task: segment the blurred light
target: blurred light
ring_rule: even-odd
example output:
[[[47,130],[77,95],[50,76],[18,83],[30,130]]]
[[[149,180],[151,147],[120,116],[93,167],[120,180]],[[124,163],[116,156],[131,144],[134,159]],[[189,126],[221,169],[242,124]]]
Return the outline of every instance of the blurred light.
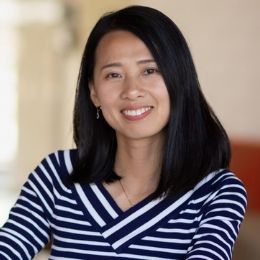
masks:
[[[17,95],[16,91],[17,79],[16,69],[17,51],[17,40],[15,31],[8,29],[4,30],[1,27],[0,36],[0,101],[0,162],[2,165],[14,159],[15,154],[17,146],[17,122],[16,113]]]
[[[3,168],[6,172],[7,165],[15,159],[18,141],[18,131],[16,109],[17,111],[17,86],[18,82],[17,75],[17,61],[19,53],[19,27],[32,23],[40,23],[49,24],[56,23],[62,19],[64,10],[59,2],[54,0],[29,0],[25,1],[17,0],[0,0],[0,145],[0,173]]]
[[[62,19],[64,10],[59,2],[54,0],[45,0],[39,1],[33,0],[29,1],[9,0],[0,0],[0,26],[6,25],[6,24],[15,26],[17,25],[19,26],[25,24],[38,22],[45,23],[54,23],[58,20]]]

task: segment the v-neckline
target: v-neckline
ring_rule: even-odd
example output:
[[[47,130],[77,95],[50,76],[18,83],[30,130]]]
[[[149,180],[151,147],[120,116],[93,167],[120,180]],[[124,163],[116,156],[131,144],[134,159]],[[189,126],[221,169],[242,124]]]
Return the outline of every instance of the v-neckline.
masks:
[[[165,197],[154,199],[150,195],[132,207],[124,211],[120,208],[102,183],[96,183],[83,185],[76,183],[75,186],[75,191],[79,199],[79,202],[84,214],[93,227],[98,230],[103,237],[113,248],[117,253],[121,253],[122,250],[138,239],[139,239],[149,232],[157,228],[159,224],[173,214],[177,214],[176,208],[181,209],[192,193],[191,191],[171,199]]]
[[[107,189],[103,183],[100,182],[96,184],[97,186],[109,202],[110,204],[119,215],[122,214],[128,214],[137,210],[151,201],[152,201],[153,197],[152,194],[150,194],[142,199],[138,202],[130,207],[128,209],[124,210],[120,207],[114,198],[111,194]]]

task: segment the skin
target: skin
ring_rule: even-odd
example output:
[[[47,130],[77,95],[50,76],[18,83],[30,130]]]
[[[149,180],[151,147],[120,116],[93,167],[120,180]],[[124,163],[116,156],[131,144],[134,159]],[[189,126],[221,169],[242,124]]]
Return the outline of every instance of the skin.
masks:
[[[91,98],[95,106],[101,106],[103,116],[110,126],[115,130],[118,144],[114,169],[118,175],[122,176],[121,182],[124,188],[124,190],[119,182],[114,182],[110,184],[104,184],[107,189],[118,205],[122,210],[126,210],[143,199],[154,191],[157,187],[160,175],[161,163],[161,152],[164,142],[164,130],[169,118],[170,104],[168,92],[161,74],[155,61],[149,50],[143,42],[130,32],[117,30],[109,33],[104,36],[99,43],[95,55],[95,64],[93,81],[90,84]]]

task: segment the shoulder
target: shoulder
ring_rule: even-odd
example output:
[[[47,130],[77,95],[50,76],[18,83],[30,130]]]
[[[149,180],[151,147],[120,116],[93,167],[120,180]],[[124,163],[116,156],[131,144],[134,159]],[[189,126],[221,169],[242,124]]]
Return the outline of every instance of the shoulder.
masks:
[[[58,150],[54,152],[50,153],[41,160],[41,161],[34,170],[31,175],[32,177],[45,178],[52,182],[55,180],[59,180],[59,181],[67,177],[73,170],[73,164],[74,166],[76,159],[77,161],[78,154],[76,149],[68,149],[64,150]]]
[[[57,198],[63,200],[73,199],[71,195],[72,193],[71,188],[67,184],[66,180],[68,177],[72,168],[74,158],[77,154],[76,150],[60,150],[49,154],[43,158],[34,170],[30,173],[28,178],[22,188],[20,199],[23,200],[24,197],[27,202],[32,200],[36,208],[45,213],[51,218],[53,210],[55,206]]]
[[[246,198],[247,196],[245,187],[243,183],[236,175],[236,174],[227,169],[225,170],[220,170],[216,172],[215,173],[213,178],[212,179],[210,184],[212,188],[213,189],[219,194],[228,192],[236,194],[240,194],[244,196]]]
[[[62,168],[68,172],[70,174],[73,169],[73,167],[78,157],[78,154],[77,149],[66,149],[64,150],[58,150],[49,154],[45,157],[42,160],[40,164],[45,164],[52,165],[58,168]]]
[[[204,205],[204,209],[209,212],[222,212],[226,211],[228,215],[234,215],[234,218],[237,217],[242,220],[244,216],[247,204],[247,194],[243,182],[232,172],[228,170],[220,170],[210,174],[199,183],[201,184],[197,191],[202,196],[206,194],[208,195],[205,197]]]
[[[226,190],[232,191],[233,190],[242,193],[246,195],[246,191],[243,183],[236,175],[236,174],[227,169],[221,169],[211,173],[204,178],[195,186],[194,190],[207,189],[211,191],[215,191],[220,192]]]

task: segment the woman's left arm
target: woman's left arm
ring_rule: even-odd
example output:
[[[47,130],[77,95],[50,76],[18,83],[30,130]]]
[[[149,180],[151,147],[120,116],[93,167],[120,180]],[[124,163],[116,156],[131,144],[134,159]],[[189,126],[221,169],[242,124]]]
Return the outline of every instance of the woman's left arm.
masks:
[[[192,241],[192,244],[189,249],[186,259],[216,259],[227,260],[232,258],[233,247],[236,240],[241,223],[244,217],[247,203],[247,198],[245,189],[241,181],[234,176],[230,176],[229,178],[224,179],[219,188],[209,199],[198,229]]]

